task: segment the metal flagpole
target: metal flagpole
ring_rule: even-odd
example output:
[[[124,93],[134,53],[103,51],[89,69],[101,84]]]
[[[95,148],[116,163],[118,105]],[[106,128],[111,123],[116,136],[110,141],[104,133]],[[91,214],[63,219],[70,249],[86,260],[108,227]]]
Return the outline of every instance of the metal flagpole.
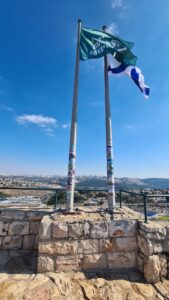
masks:
[[[79,69],[80,40],[81,24],[82,24],[81,20],[78,20],[78,30],[77,39],[76,58],[75,71],[74,84],[73,103],[72,112],[71,129],[70,138],[69,155],[68,174],[67,185],[66,206],[66,211],[69,212],[73,212],[74,193],[75,181],[75,172],[76,152],[76,144],[77,124],[77,119],[78,89]]]
[[[104,59],[104,71],[105,91],[105,111],[106,131],[106,145],[107,165],[107,179],[108,199],[108,208],[109,212],[113,212],[115,208],[116,204],[115,199],[115,182],[114,175],[113,156],[113,151],[112,132],[112,128],[111,113],[110,106],[109,89],[108,70],[107,56],[105,54]],[[106,31],[106,26],[103,26],[103,31]]]

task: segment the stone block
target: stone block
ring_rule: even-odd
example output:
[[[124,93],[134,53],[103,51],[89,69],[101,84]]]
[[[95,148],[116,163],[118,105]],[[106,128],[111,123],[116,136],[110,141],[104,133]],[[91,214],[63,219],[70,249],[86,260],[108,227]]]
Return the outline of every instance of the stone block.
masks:
[[[153,253],[156,254],[161,253],[163,250],[162,243],[160,242],[153,241]]]
[[[95,239],[87,239],[79,241],[78,248],[78,253],[81,254],[90,254],[99,253],[99,241]]]
[[[30,234],[39,234],[40,224],[40,222],[30,222]]]
[[[57,256],[55,265],[56,271],[61,272],[80,271],[81,269],[81,261],[80,257],[76,256]]]
[[[138,245],[140,252],[146,255],[150,255],[158,253],[161,253],[162,251],[162,243],[159,243],[161,242],[151,240],[142,235],[139,235],[138,238]]]
[[[153,246],[151,241],[146,239],[144,236],[139,235],[138,238],[138,245],[140,252],[146,255],[152,255],[153,253]]]
[[[154,283],[159,281],[160,279],[160,273],[161,269],[159,257],[158,255],[151,255],[153,256],[148,256],[146,261],[144,265],[144,276],[145,280],[149,283]]]
[[[41,273],[50,272],[54,272],[54,262],[52,258],[47,257],[43,256],[39,256],[38,259],[38,272]]]
[[[166,255],[164,255],[160,254],[159,256],[160,266],[161,271],[160,269],[160,275],[163,277],[167,278],[168,272],[167,259]]]
[[[25,216],[25,212],[20,210],[12,209],[6,209],[2,211],[1,216],[1,220],[4,221],[8,221],[13,220],[11,221],[17,220],[21,220],[23,221]]]
[[[52,236],[55,238],[61,239],[63,238],[67,238],[68,236],[68,225],[63,223],[61,223],[53,222],[52,225]]]
[[[95,222],[91,224],[90,235],[90,237],[94,239],[99,238],[99,239],[102,238],[107,238],[108,236],[108,224],[104,222]]]
[[[29,234],[29,222],[13,222],[9,225],[9,229],[8,234],[11,235],[24,235]]]
[[[48,213],[47,212],[41,211],[31,211],[27,212],[27,219],[32,222],[33,221],[41,221],[44,215]]]
[[[166,228],[156,222],[151,222],[151,221],[148,223],[139,222],[139,226],[141,230],[140,229],[140,234],[145,236],[147,239],[156,240],[164,240],[166,237]]]
[[[3,242],[2,248],[5,249],[20,249],[22,246],[23,237],[21,236],[5,236]]]
[[[52,242],[53,241],[45,243],[40,242],[39,245],[39,253],[41,253],[51,255],[55,254],[56,255],[64,255],[71,254],[69,255],[76,254],[77,254],[78,244],[78,242],[76,241],[64,241]]]
[[[136,234],[137,222],[136,220],[113,220],[109,225],[109,236],[112,237],[122,237],[129,236],[133,237]]]
[[[68,225],[69,233],[69,237],[77,239],[78,238],[82,237],[84,234],[84,224],[82,223],[72,223],[74,224],[70,224]]]
[[[169,253],[169,240],[164,240],[163,245],[163,252],[165,252]]]
[[[135,268],[137,267],[136,254],[135,252],[117,252],[113,253],[109,253],[107,254],[108,264],[108,268],[111,269],[122,269],[131,268]]]
[[[107,263],[105,254],[94,254],[92,255],[84,255],[82,259],[82,270],[92,270],[90,271],[95,270],[102,270],[107,269]]]
[[[135,250],[137,250],[137,242],[135,237],[122,237],[118,238],[114,238],[103,240],[105,239],[100,240],[100,251],[103,252],[120,252],[122,251],[127,252]]]
[[[87,222],[84,223],[84,229],[83,227],[84,231],[84,237],[89,237],[90,233],[90,224]]]
[[[44,216],[42,220],[40,225],[39,236],[40,240],[50,240],[51,238],[51,226],[52,222],[49,216]]]
[[[30,249],[34,249],[35,235],[25,235],[23,238],[23,249],[27,250]]]

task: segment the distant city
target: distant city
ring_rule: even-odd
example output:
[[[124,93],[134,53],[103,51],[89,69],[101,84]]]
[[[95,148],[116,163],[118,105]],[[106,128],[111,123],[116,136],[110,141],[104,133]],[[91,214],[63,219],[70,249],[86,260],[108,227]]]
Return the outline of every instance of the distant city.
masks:
[[[67,183],[67,176],[52,175],[54,176],[44,176],[10,175],[0,175],[0,187],[13,187],[34,188],[38,187],[45,188],[65,188]],[[147,178],[143,179],[135,178],[128,178],[116,178],[115,180],[116,186],[116,190],[123,189],[169,189],[169,179],[165,178]],[[76,176],[76,189],[97,189],[99,190],[106,189],[106,176]]]

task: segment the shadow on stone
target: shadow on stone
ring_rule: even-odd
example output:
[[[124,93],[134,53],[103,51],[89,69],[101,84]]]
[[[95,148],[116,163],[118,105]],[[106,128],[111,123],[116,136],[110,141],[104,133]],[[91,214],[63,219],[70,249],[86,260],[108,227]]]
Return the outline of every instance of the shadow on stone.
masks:
[[[22,250],[16,251],[4,250],[6,251],[0,251],[0,273],[4,273],[3,272],[10,274],[19,274],[17,273],[24,274],[29,274],[36,273],[37,271],[37,251]]]

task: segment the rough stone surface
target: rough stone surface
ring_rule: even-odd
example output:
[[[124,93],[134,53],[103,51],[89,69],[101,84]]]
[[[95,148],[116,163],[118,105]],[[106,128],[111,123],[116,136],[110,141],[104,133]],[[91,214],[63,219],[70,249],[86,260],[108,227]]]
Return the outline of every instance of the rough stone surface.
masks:
[[[28,220],[32,222],[33,221],[41,221],[44,215],[46,215],[49,213],[42,211],[29,211],[28,213],[27,211],[27,216]]]
[[[153,255],[148,257],[147,256],[147,260],[145,264],[144,265],[144,276],[145,280],[149,283],[154,283],[159,281],[160,279],[160,271],[161,273],[160,266],[160,261],[158,256],[157,255]]]
[[[34,247],[35,235],[25,235],[23,238],[23,249],[28,250],[29,249],[33,249]]]
[[[51,220],[49,216],[44,216],[41,222],[40,229],[39,233],[40,239],[45,240],[47,240],[51,239]]]
[[[29,234],[29,222],[12,222],[9,226],[9,235],[24,235]]]
[[[134,237],[132,236],[136,233],[136,229],[137,221],[135,220],[113,220],[115,221],[111,221],[111,223],[109,225],[109,236],[112,237],[122,237],[129,236]]]
[[[166,228],[157,223],[153,222],[146,223],[140,222],[139,221],[139,226],[141,230],[140,233],[144,234],[147,237],[145,238],[159,240],[164,240],[166,236]]]
[[[85,222],[84,225],[84,237],[89,237],[90,231],[90,224],[87,222]]]
[[[163,244],[163,252],[165,252],[169,253],[169,240],[165,240]]]
[[[91,223],[90,236],[90,237],[95,239],[98,238],[107,238],[108,236],[108,224],[104,222],[100,223],[102,222],[96,222],[92,224]]]
[[[20,210],[12,209],[6,209],[2,211],[0,217],[2,221],[17,220],[21,220],[23,221],[25,216],[25,212]]]
[[[139,249],[143,254],[148,255],[152,255],[153,253],[153,246],[152,242],[148,239],[146,239],[143,235],[139,235],[138,238],[138,243]]]
[[[160,275],[163,277],[167,278],[168,273],[167,270],[168,272],[167,267],[167,259],[166,255],[159,255],[160,267]]]
[[[4,231],[4,222],[2,221],[0,221],[0,236],[4,236],[8,234],[6,233],[8,232]]]
[[[20,249],[22,246],[22,241],[24,239],[20,236],[5,236],[3,242],[2,248],[5,249]]]
[[[52,236],[55,238],[67,238],[68,236],[68,225],[63,223],[59,223],[53,222],[52,225]]]
[[[41,273],[52,271],[54,271],[54,262],[51,258],[43,256],[39,256],[38,259],[38,272]]]
[[[106,239],[100,240],[100,251],[103,252],[119,252],[123,251],[126,252],[130,251],[137,250],[137,245],[136,238],[134,237],[126,237],[122,238],[116,238]]]
[[[3,272],[12,273],[14,273],[13,274],[26,272],[27,273],[37,272],[37,251],[28,250],[16,249],[8,250],[4,250],[4,249],[0,251],[0,274]]]
[[[137,267],[136,254],[135,252],[117,252],[115,253],[108,253],[108,265],[109,269],[120,269],[135,268]]]
[[[58,255],[77,254],[78,244],[78,242],[76,241],[60,241],[56,242],[51,242],[39,244],[39,253],[41,253],[51,255],[53,254]]]
[[[100,270],[108,268],[107,267],[107,263],[105,254],[94,254],[92,255],[84,255],[82,259],[82,270],[96,270],[100,269]]]
[[[155,284],[155,286],[148,284],[134,282],[130,282],[126,280],[105,280],[104,278],[86,279],[83,274],[78,272],[74,273],[55,273],[49,272],[45,275],[40,274],[34,275],[27,274],[13,275],[0,274],[0,300],[68,300],[104,300],[163,300],[168,298],[169,286],[169,282],[166,281]]]
[[[40,222],[30,222],[30,234],[39,234],[40,224]]]
[[[56,265],[55,263],[56,269],[56,271],[68,272],[73,271],[80,271],[81,269],[81,258],[77,256],[57,256],[56,261]]]
[[[83,223],[76,223],[74,224],[69,224],[68,229],[69,227],[69,237],[74,238],[79,238],[83,236],[84,232],[84,227]]]
[[[86,240],[81,240],[78,245],[78,253],[81,254],[90,254],[99,253],[99,244],[98,240],[94,239],[90,239]]]

